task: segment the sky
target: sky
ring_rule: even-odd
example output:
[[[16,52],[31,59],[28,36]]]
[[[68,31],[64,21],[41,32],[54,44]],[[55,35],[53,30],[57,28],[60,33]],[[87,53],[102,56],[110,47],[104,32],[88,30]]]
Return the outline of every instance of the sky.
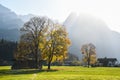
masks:
[[[82,14],[91,15],[104,21],[105,21],[106,24],[113,30],[120,32],[120,0],[0,0],[0,4],[5,5],[3,6],[7,7],[19,15],[33,14],[42,16],[46,16],[52,19],[57,20],[60,22],[64,22],[67,17],[68,17],[71,12],[74,12],[78,14]]]

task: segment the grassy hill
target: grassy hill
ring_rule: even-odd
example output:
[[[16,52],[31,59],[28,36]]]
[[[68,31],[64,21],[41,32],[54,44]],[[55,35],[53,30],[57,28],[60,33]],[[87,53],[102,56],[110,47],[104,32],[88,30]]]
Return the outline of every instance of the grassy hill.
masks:
[[[45,68],[41,71],[33,69],[29,69],[15,70],[10,70],[10,66],[1,66],[0,69],[0,80],[120,80],[120,68],[104,67],[89,68],[85,67],[75,66],[52,66],[52,70],[48,71],[47,70],[46,71],[47,67],[43,67]]]

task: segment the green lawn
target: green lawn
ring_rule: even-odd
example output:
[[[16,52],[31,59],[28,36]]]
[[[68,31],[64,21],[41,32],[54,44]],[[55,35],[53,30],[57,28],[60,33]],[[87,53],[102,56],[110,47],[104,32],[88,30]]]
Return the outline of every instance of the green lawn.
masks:
[[[104,68],[103,67],[89,68],[85,67],[73,66],[52,66],[52,70],[51,71],[47,71],[45,66],[44,69],[41,71],[33,69],[29,69],[15,70],[10,70],[10,66],[0,66],[0,80],[120,80],[120,68],[113,68],[109,67],[108,69],[108,67]]]

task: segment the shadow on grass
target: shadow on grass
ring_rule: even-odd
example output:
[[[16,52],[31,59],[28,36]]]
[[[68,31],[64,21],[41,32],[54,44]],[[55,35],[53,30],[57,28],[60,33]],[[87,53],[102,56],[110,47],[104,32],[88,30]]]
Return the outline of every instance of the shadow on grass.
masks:
[[[5,69],[1,69],[0,72],[0,76],[5,75],[3,76],[8,75],[13,75],[26,74],[31,74],[36,73],[49,72],[54,72],[59,70],[53,70],[55,69],[49,70],[45,70],[44,68],[44,70],[30,69],[23,69],[15,70]]]

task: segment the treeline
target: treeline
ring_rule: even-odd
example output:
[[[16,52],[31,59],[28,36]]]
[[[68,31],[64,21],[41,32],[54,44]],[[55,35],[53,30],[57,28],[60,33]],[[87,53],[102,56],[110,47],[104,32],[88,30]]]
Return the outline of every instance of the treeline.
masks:
[[[14,61],[14,54],[17,48],[18,43],[16,42],[3,39],[0,39],[0,65],[12,65]],[[78,57],[70,53],[68,54],[68,58],[61,63],[62,62],[55,62],[51,64],[53,65],[78,65],[80,64],[76,62],[79,61]],[[45,65],[47,65],[46,61],[44,64]]]
[[[12,64],[12,60],[14,59],[14,52],[17,46],[17,42],[10,41],[2,39],[0,39],[0,65],[8,65]]]

